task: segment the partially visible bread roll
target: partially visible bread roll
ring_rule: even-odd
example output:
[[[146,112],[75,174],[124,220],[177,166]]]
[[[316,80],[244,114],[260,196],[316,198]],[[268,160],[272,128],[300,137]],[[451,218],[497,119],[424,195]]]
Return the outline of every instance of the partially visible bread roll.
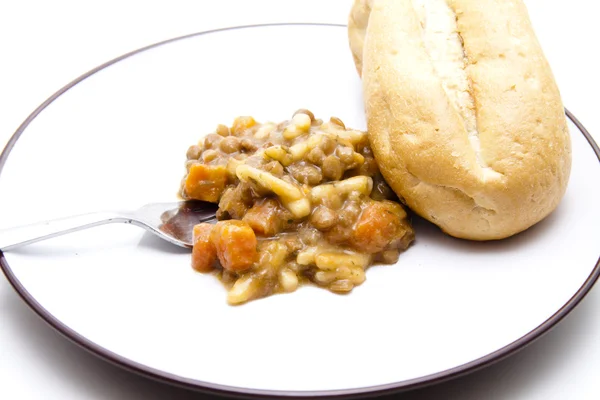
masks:
[[[364,44],[364,39],[366,35],[366,31],[373,1],[374,0],[355,0],[348,19],[348,32],[350,47],[358,74],[362,75],[362,55]]]
[[[571,164],[571,145],[561,98],[551,71],[533,31],[525,6],[521,0],[356,0],[349,21],[349,40],[357,67],[362,74],[366,114],[370,141],[379,166],[388,183],[413,211],[434,223],[450,235],[465,239],[484,240],[501,239],[523,231],[544,218],[556,208],[566,190]]]

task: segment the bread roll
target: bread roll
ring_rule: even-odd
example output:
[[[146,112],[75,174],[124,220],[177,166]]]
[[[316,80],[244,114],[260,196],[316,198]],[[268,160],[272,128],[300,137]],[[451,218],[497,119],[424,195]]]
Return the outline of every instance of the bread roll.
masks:
[[[388,183],[413,211],[437,225],[445,232],[456,237],[475,240],[489,240],[505,238],[527,229],[544,218],[556,208],[565,192],[571,168],[571,146],[564,110],[555,80],[534,33],[524,3],[518,0],[356,0],[349,19],[350,46],[362,79],[369,138],[379,167]]]

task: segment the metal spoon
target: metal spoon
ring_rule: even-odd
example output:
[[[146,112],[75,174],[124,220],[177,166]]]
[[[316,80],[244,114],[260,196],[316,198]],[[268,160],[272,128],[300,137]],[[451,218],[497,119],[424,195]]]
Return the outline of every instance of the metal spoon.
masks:
[[[98,212],[79,215],[22,226],[0,230],[0,251],[4,252],[22,246],[84,229],[111,223],[124,223],[139,226],[161,238],[178,246],[192,248],[192,230],[194,225],[203,222],[216,222],[215,214],[218,207],[214,204],[197,201],[183,201],[181,202],[157,203],[148,204],[134,211],[114,212]]]

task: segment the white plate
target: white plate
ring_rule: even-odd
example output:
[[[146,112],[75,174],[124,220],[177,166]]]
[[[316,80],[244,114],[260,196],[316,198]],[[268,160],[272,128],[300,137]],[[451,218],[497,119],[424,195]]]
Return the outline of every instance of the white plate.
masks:
[[[563,318],[587,293],[598,276],[600,205],[598,149],[582,126],[572,123],[573,167],[568,191],[559,208],[546,220],[515,238],[493,243],[475,243],[448,238],[426,222],[416,220],[417,240],[396,265],[370,268],[366,282],[345,297],[312,287],[303,287],[293,294],[274,296],[238,307],[227,306],[223,286],[211,276],[193,272],[188,253],[163,243],[139,229],[122,225],[100,227],[8,252],[0,261],[6,276],[26,302],[51,325],[87,349],[122,366],[162,380],[211,391],[265,395],[344,395],[404,389],[452,377],[498,360],[535,339]],[[50,98],[25,121],[1,156],[3,167],[0,183],[2,227],[91,210],[138,206],[151,201],[173,200],[182,174],[186,148],[220,123],[230,123],[236,115],[253,115],[259,120],[285,120],[297,108],[308,108],[320,117],[338,116],[350,127],[365,128],[359,79],[354,69],[343,27],[330,25],[276,25],[225,29],[168,41],[114,60],[79,78]]]

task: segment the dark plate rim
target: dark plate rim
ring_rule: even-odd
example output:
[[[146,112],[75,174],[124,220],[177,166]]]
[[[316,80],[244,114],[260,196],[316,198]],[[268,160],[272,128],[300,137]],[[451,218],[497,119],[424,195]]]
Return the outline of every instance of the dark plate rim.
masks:
[[[492,353],[462,365],[436,373],[413,379],[387,384],[359,388],[315,391],[289,391],[252,389],[211,383],[182,377],[152,368],[128,359],[100,346],[68,327],[50,313],[32,296],[15,276],[2,252],[0,250],[0,267],[13,288],[26,304],[40,317],[53,328],[65,337],[87,351],[113,364],[146,377],[169,384],[193,390],[230,397],[259,399],[272,398],[328,398],[343,399],[390,394],[435,384],[471,373],[501,360],[530,344],[552,328],[576,307],[592,288],[600,275],[600,257],[591,273],[576,293],[553,315],[533,330],[515,341]],[[280,26],[347,27],[342,24],[300,22],[298,23],[277,23],[242,25],[204,31],[173,38],[143,47],[113,59],[83,74],[60,89],[46,100],[32,112],[18,128],[7,143],[0,156],[0,175],[11,151],[17,141],[29,125],[46,107],[71,88],[97,72],[131,56],[156,47],[188,38],[220,32],[244,29]],[[566,115],[582,133],[594,151],[600,163],[600,149],[588,131],[570,111],[565,109]]]

